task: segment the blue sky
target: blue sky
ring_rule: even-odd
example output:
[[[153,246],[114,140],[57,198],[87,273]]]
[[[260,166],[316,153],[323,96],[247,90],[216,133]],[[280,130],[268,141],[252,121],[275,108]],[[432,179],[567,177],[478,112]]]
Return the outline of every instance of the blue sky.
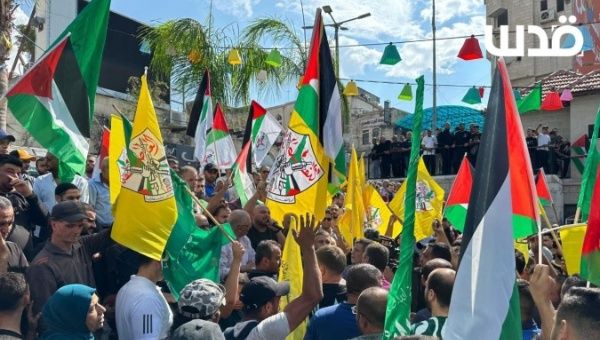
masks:
[[[412,0],[408,1],[388,0],[359,1],[355,0],[302,0],[307,25],[312,25],[316,8],[325,5],[331,5],[335,20],[340,21],[368,12],[372,13],[370,17],[346,24],[349,30],[340,32],[340,45],[365,44],[431,38],[431,0]],[[432,42],[397,44],[403,61],[394,66],[378,65],[385,46],[340,47],[340,77],[345,78],[414,83],[415,78],[424,73],[427,84],[432,84]],[[226,1],[213,1],[213,13],[216,26],[223,27],[232,24],[238,26],[240,31],[252,20],[262,17],[275,17],[291,23],[301,36],[303,23],[300,0],[230,0]],[[191,17],[205,24],[209,11],[209,0],[112,0],[111,10],[149,24],[164,22],[170,19]],[[464,40],[443,40],[437,42],[438,84],[475,85],[489,85],[491,76],[490,63],[487,59],[466,62],[456,57]],[[482,33],[485,22],[485,8],[482,0],[436,0],[437,37],[461,36]],[[396,98],[403,85],[378,84],[359,82],[358,85],[378,96],[383,100],[389,99],[394,107],[413,112],[415,102],[401,102]],[[438,87],[438,105],[461,104],[461,100],[468,88]],[[282,91],[278,99],[257,97],[258,101],[266,105],[275,105],[294,99],[297,93],[294,85]],[[432,88],[428,85],[425,92],[425,108],[432,105]],[[327,31],[328,38],[333,39],[333,28]],[[325,22],[330,23],[329,17],[325,16]],[[310,40],[310,30],[307,35]]]

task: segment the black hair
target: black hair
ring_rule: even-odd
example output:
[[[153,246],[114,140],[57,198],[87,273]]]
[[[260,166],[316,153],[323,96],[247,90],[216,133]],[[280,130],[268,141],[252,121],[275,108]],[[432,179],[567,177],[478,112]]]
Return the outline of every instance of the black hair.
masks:
[[[581,339],[600,339],[600,307],[600,289],[594,288],[573,287],[567,292],[558,308],[555,319],[555,328],[564,320],[571,324],[573,332]]]
[[[19,273],[8,272],[0,274],[0,293],[0,311],[4,312],[13,311],[18,307],[21,300],[28,290],[26,281],[23,275]]]
[[[280,244],[273,240],[263,240],[258,244],[256,249],[255,252],[255,264],[258,265],[263,258],[267,258],[270,259],[273,255],[273,250],[275,247],[280,249]]]
[[[0,155],[0,166],[4,165],[5,164],[9,164],[14,165],[20,168],[22,168],[23,164],[23,162],[17,157],[10,155]]]
[[[353,294],[358,295],[364,290],[371,287],[381,287],[381,282],[382,274],[377,268],[370,264],[360,263],[349,267],[346,274],[346,281],[347,293],[348,295]]]
[[[448,261],[444,259],[439,258],[435,258],[426,262],[421,269],[421,276],[424,282],[425,281],[426,281],[430,273],[434,270],[440,268],[444,268],[453,269],[452,264]]]
[[[519,297],[521,314],[521,320],[530,320],[534,313],[535,309],[535,305],[529,286],[529,282],[522,279],[517,279],[517,285],[519,293]]]
[[[440,258],[446,260],[450,262],[451,260],[451,253],[450,248],[447,243],[438,242],[434,242],[436,243],[431,243],[427,246],[432,248],[431,249],[431,253],[432,259],[435,258]]]
[[[79,190],[77,186],[69,182],[64,182],[57,185],[54,192],[56,194],[54,195],[61,196],[63,195],[69,190],[75,189]]]

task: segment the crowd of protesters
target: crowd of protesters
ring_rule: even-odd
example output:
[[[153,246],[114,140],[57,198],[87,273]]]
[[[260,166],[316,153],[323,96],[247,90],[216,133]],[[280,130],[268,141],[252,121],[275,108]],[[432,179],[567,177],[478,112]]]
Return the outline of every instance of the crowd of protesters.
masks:
[[[430,175],[452,175],[457,173],[464,155],[468,158],[472,165],[475,166],[481,137],[480,127],[476,124],[470,124],[468,131],[463,123],[459,124],[452,132],[450,123],[446,123],[443,129],[429,130],[424,131],[420,139],[420,150]],[[569,141],[560,135],[558,129],[550,129],[539,124],[536,129],[528,129],[526,139],[533,169],[543,168],[546,174],[554,174],[562,178],[568,178],[571,159],[571,146]],[[382,136],[378,139],[373,139],[371,151],[368,155],[369,169],[369,178],[405,178],[412,144],[412,133],[408,131],[393,136],[391,141]]]
[[[374,229],[365,229],[364,237],[347,243],[340,231],[340,221],[344,213],[344,193],[335,195],[326,210],[324,220],[318,221],[311,215],[299,216],[299,230],[291,232],[302,253],[302,293],[280,310],[280,299],[291,291],[288,282],[278,280],[284,244],[290,229],[290,214],[281,221],[274,221],[265,202],[268,168],[257,169],[253,174],[256,191],[245,206],[241,206],[227,174],[223,174],[211,163],[200,169],[189,166],[180,167],[175,158],[169,158],[169,164],[185,181],[196,196],[204,200],[217,221],[210,220],[199,206],[194,208],[196,227],[204,229],[213,228],[215,223],[230,223],[237,240],[222,247],[218,282],[198,278],[188,284],[175,299],[164,282],[161,263],[114,243],[110,237],[112,221],[108,191],[107,158],[95,167],[96,157],[89,156],[84,176],[76,176],[70,184],[58,179],[58,161],[52,153],[38,159],[21,149],[7,155],[8,147],[0,148],[0,339],[283,339],[308,318],[304,339],[382,339],[388,294],[397,264],[399,240],[382,236]],[[559,239],[554,239],[544,234],[543,263],[536,263],[537,243],[533,240],[529,243],[531,255],[515,252],[521,308],[523,339],[600,339],[600,289],[585,287],[585,282],[575,275],[567,276]],[[411,336],[396,337],[400,339],[441,339],[453,289],[462,237],[446,220],[435,220],[431,237],[419,241],[415,246],[411,309]],[[477,130],[474,126],[462,146],[456,146],[456,132],[450,139],[454,150],[469,150]],[[393,142],[393,148],[405,152],[406,135]],[[0,145],[8,146],[14,138],[4,133],[0,135]],[[392,194],[396,188],[389,182],[381,194]],[[432,136],[428,133],[424,144],[430,149]],[[34,160],[37,169],[28,169]]]

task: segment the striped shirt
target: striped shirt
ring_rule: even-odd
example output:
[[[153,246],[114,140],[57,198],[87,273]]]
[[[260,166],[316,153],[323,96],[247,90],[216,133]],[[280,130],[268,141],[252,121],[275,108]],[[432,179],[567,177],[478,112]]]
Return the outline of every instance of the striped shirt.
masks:
[[[412,324],[412,334],[417,335],[423,335],[434,336],[438,337],[442,340],[442,331],[444,327],[447,317],[436,317],[435,316],[416,324]]]

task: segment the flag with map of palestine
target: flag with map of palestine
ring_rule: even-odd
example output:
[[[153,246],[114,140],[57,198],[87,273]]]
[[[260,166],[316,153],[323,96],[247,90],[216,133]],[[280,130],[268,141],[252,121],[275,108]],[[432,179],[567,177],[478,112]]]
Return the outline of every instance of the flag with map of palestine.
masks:
[[[322,131],[320,122],[321,106],[320,86],[323,81],[330,81],[335,78],[333,69],[323,70],[320,66],[322,49],[330,50],[323,26],[321,10],[317,10],[306,70],[301,82],[301,86],[280,151],[273,164],[269,178],[267,205],[271,211],[271,216],[277,221],[281,223],[285,213],[292,211],[299,215],[308,212],[315,215],[318,221],[324,217],[326,204],[328,171],[329,163],[320,139]]]

